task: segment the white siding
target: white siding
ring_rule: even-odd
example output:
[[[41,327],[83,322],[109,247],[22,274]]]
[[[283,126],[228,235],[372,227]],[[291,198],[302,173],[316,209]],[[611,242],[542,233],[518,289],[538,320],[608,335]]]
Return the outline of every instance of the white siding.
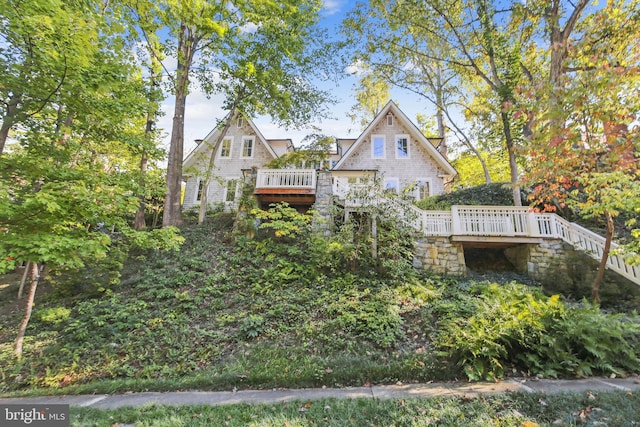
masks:
[[[273,156],[268,150],[245,119],[241,129],[236,126],[237,121],[235,119],[226,136],[233,136],[233,141],[230,158],[219,158],[217,152],[215,163],[214,175],[225,179],[242,177],[242,170],[254,167],[260,167],[272,160]],[[198,175],[203,176],[209,161],[211,151],[218,133],[214,133],[209,140],[203,141],[193,155],[191,160],[185,166],[185,176],[190,176],[186,184],[183,208],[188,209],[200,204],[196,200]],[[213,178],[209,186],[207,200],[209,204],[216,204],[224,202],[225,187]],[[241,158],[243,136],[250,136],[255,137],[253,158]],[[199,175],[198,170],[202,171]]]
[[[349,156],[341,166],[340,170],[369,170],[376,169],[382,177],[398,177],[400,184],[400,188],[403,189],[415,182],[417,177],[426,178],[431,178],[431,191],[433,195],[440,194],[445,191],[443,179],[438,176],[446,174],[427,151],[422,142],[418,141],[417,135],[411,133],[409,129],[401,125],[399,120],[394,118],[393,126],[388,126],[386,119],[381,121],[365,135],[363,141],[356,147],[354,152],[350,152]],[[372,159],[371,135],[385,135],[385,159]],[[410,139],[409,158],[396,159],[396,136],[407,133]]]

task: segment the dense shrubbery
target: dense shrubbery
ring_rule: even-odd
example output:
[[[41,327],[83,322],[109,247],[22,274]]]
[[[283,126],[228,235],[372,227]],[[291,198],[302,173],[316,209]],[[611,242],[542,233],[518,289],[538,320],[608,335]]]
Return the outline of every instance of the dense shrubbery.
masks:
[[[513,368],[517,374],[548,376],[588,376],[594,374],[622,374],[638,371],[640,360],[640,318],[636,315],[606,314],[586,302],[571,308],[561,301],[558,295],[547,297],[538,289],[514,283],[502,285],[484,282],[472,284],[468,290],[460,290],[456,304],[446,303],[443,307],[436,304],[435,312],[438,318],[443,319],[435,342],[462,367],[471,380],[499,378]]]
[[[453,192],[430,197],[416,202],[417,206],[426,210],[449,210],[452,205],[478,205],[501,206],[513,206],[513,198],[512,191],[509,183],[492,183],[494,184],[481,185],[469,188],[457,190]],[[527,199],[523,195],[523,200]]]

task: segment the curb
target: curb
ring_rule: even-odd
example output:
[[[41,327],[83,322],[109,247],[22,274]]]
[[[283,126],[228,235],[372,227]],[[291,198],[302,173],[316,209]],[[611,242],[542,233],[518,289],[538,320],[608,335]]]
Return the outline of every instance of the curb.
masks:
[[[0,398],[0,404],[68,404],[72,407],[89,407],[99,409],[114,409],[124,407],[137,407],[149,405],[175,406],[194,405],[267,404],[300,400],[309,401],[331,398],[346,399],[366,398],[373,399],[394,399],[443,397],[447,398],[497,394],[514,392],[527,393],[597,392],[618,391],[634,392],[640,390],[640,376],[625,378],[593,378],[573,380],[521,379],[511,378],[500,382],[448,383],[377,385],[365,387],[253,390],[227,391],[146,392],[136,393],[67,396],[49,396],[22,398]]]

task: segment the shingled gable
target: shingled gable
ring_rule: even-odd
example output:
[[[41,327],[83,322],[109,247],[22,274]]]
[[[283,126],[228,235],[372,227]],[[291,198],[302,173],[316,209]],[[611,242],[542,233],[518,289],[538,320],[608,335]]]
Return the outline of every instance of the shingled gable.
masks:
[[[447,160],[429,141],[416,126],[400,109],[393,101],[389,101],[381,111],[367,127],[357,139],[355,143],[346,151],[343,156],[333,168],[333,170],[338,170],[367,138],[369,138],[372,131],[387,115],[390,112],[394,114],[410,131],[415,140],[420,142],[430,155],[442,169],[450,175],[456,175],[457,173],[453,167]]]
[[[192,164],[197,157],[197,154],[209,153],[220,133],[220,128],[217,126],[209,132],[199,145],[198,145],[188,154],[183,163],[183,168],[193,167],[196,165]],[[270,145],[251,119],[244,117],[243,118],[255,133],[257,139],[267,150],[273,157],[274,159],[279,157],[272,147]],[[237,117],[237,115],[233,119],[234,121]],[[226,115],[224,121],[227,117]]]

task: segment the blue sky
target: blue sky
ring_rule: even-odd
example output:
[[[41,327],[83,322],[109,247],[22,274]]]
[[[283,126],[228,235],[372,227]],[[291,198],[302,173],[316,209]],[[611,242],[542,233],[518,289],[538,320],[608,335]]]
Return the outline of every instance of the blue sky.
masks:
[[[324,134],[337,137],[357,137],[360,132],[358,126],[353,124],[346,115],[354,104],[354,85],[358,80],[345,70],[343,79],[336,83],[317,82],[322,89],[330,91],[338,100],[338,104],[330,108],[336,118],[331,120],[326,119],[321,122],[314,123]],[[222,119],[227,112],[220,109],[221,99],[214,96],[208,100],[203,93],[194,90],[187,98],[187,106],[185,118],[185,157],[195,146],[194,139],[203,139],[213,128],[217,120]],[[268,139],[289,138],[293,140],[294,145],[299,146],[304,137],[316,131],[312,128],[294,130],[294,129],[285,130],[270,122],[269,117],[258,117],[253,120],[264,136]],[[355,3],[353,0],[325,0],[322,15],[322,26],[334,31]],[[399,91],[392,91],[392,97],[409,118],[415,120],[416,113],[433,114],[432,110],[425,100],[420,100],[414,95]],[[163,129],[166,136],[163,138],[164,146],[168,148],[173,112],[174,99],[169,96],[161,106],[165,114],[159,121],[159,127]]]

